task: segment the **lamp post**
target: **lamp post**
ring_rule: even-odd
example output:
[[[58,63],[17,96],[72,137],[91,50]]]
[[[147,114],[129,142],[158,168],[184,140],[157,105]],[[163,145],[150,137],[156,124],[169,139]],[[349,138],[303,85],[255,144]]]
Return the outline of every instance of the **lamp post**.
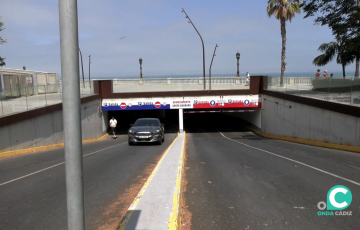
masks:
[[[200,34],[193,23],[192,22],[188,15],[187,14],[183,8],[182,11],[184,14],[185,12],[186,17],[189,21],[189,23],[191,23],[198,34],[200,38],[202,43],[203,53],[203,78],[204,86],[204,90],[206,89],[205,74],[205,54],[204,43],[202,38]]]
[[[141,56],[139,60],[140,66],[140,81],[143,81],[142,72],[142,59]]]
[[[67,229],[74,230],[85,230],[84,202],[83,175],[82,132],[81,123],[81,110],[79,71],[79,54],[77,49],[79,46],[78,29],[77,0],[58,0],[59,10],[60,38],[61,64],[62,88],[63,103],[62,109],[64,137],[66,189],[67,205],[67,221],[68,225]]]
[[[79,50],[81,61],[82,72],[83,82],[83,87],[85,88],[84,73],[83,66],[83,62],[82,53],[79,47]]]
[[[240,53],[238,52],[236,53],[237,63],[237,77],[240,77],[239,70],[239,65]]]
[[[210,66],[209,71],[209,90],[211,90],[211,69],[214,57],[215,56],[217,56],[215,54],[217,46],[218,47],[220,47],[216,44],[214,51],[214,52]]]
[[[91,55],[89,55],[89,85],[91,90],[91,80],[90,73],[91,59]]]

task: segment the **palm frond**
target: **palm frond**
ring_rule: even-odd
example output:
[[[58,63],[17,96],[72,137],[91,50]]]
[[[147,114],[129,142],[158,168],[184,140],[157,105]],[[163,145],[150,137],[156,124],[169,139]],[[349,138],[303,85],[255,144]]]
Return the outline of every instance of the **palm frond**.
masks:
[[[317,57],[313,60],[313,64],[317,66],[324,66],[330,62],[331,60],[332,62],[333,56],[330,55],[326,53],[324,54],[322,54]]]
[[[339,50],[339,46],[337,42],[333,41],[334,42],[325,43],[321,44],[318,49],[318,51],[323,52],[337,52]]]

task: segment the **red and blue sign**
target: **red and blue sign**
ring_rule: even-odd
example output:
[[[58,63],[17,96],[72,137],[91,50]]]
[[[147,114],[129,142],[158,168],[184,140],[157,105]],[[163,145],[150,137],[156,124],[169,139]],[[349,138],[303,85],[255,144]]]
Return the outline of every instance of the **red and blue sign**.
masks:
[[[165,98],[146,98],[124,99],[104,99],[102,103],[102,111],[112,111],[116,110],[120,111],[125,110],[145,110],[168,109],[193,109],[234,108],[260,108],[261,104],[260,99],[258,95],[254,95],[250,96],[239,96],[209,97],[185,98],[181,97]]]

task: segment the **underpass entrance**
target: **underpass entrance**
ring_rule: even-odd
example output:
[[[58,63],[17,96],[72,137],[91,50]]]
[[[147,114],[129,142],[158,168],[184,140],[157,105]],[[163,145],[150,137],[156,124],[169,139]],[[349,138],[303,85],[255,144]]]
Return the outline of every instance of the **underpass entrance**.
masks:
[[[139,118],[159,118],[161,122],[165,124],[167,131],[174,130],[176,129],[176,132],[183,132],[184,128],[184,113],[220,113],[241,112],[239,111],[253,112],[261,107],[260,95],[238,95],[236,96],[210,96],[186,97],[167,97],[145,98],[103,99],[102,104],[102,111],[107,111],[109,120],[113,115],[118,122],[118,133],[127,133],[131,123],[132,124]],[[210,122],[208,126],[212,126]]]

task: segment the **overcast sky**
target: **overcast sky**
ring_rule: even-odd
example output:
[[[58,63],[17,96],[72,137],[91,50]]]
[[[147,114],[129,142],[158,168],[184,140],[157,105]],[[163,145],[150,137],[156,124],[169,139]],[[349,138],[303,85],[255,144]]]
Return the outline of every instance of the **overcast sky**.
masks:
[[[224,1],[206,0],[120,0],[78,0],[79,42],[83,54],[86,77],[88,73],[88,54],[92,59],[91,72],[93,77],[111,77],[134,76],[139,75],[139,57],[143,58],[143,75],[202,74],[202,48],[199,36],[180,10],[184,8],[204,39],[206,59],[206,74],[208,72],[215,45],[219,45],[212,69],[213,74],[236,74],[236,51],[241,52],[240,67],[241,72],[259,73],[280,72],[281,46],[280,23],[274,18],[268,18],[266,12],[267,0],[228,0]],[[9,41],[0,47],[0,55],[6,58],[6,68],[21,68],[24,64],[27,69],[61,73],[59,30],[58,1],[54,0],[0,0],[0,15],[6,29],[1,32],[1,36]],[[296,15],[295,19],[287,25],[287,72],[314,72],[318,68],[312,64],[312,60],[320,54],[317,49],[321,43],[333,41],[334,39],[329,28],[313,25],[313,19],[303,19],[303,15]],[[332,72],[341,72],[341,66],[334,62],[322,68]],[[352,75],[355,68],[353,64],[347,68],[347,75]]]

